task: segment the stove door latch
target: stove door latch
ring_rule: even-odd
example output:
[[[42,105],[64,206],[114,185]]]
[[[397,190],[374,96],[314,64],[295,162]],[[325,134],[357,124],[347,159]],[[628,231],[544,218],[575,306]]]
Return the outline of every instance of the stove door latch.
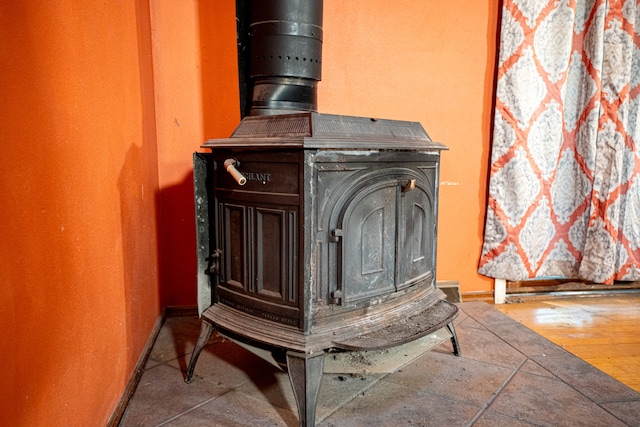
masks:
[[[219,263],[222,253],[222,249],[216,249],[213,254],[212,254],[207,258],[208,266],[205,272],[207,275],[212,276],[216,275],[219,277],[221,276],[220,271],[220,267]]]
[[[339,242],[343,235],[343,230],[341,229],[336,229],[338,228],[331,230],[331,234],[329,238],[329,242]]]

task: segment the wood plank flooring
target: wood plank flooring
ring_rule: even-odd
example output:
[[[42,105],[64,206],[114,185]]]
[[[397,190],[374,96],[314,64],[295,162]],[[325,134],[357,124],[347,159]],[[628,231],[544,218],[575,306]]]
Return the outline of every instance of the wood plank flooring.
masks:
[[[541,335],[637,391],[640,392],[640,293],[605,296],[552,299],[512,304],[495,305],[496,308]]]

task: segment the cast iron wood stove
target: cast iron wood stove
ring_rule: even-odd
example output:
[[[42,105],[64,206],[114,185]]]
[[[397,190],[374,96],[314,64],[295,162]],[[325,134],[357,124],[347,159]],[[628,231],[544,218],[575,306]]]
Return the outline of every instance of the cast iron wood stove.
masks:
[[[198,304],[203,324],[187,371],[187,382],[191,381],[198,357],[214,331],[267,350],[287,369],[296,398],[301,426],[314,426],[316,404],[322,378],[324,354],[333,349],[352,351],[385,349],[415,340],[445,326],[450,331],[455,354],[460,352],[452,321],[459,311],[435,286],[438,183],[440,153],[447,147],[432,140],[419,123],[316,113],[314,95],[316,71],[296,70],[296,77],[289,76],[286,61],[279,72],[269,71],[269,79],[252,70],[254,81],[263,81],[254,88],[254,115],[245,117],[230,138],[210,140],[203,145],[207,152],[194,154],[198,273]],[[268,21],[279,38],[302,37],[288,32],[302,28],[316,38],[320,34],[318,1],[275,0],[259,2],[265,9],[254,13],[252,27]],[[281,3],[295,4],[300,24],[275,24],[269,13],[286,9]],[[278,78],[284,79],[285,90],[277,90]],[[287,50],[287,45],[279,39],[278,48]],[[305,23],[308,16],[313,14],[314,24]],[[258,57],[273,57],[273,52]]]

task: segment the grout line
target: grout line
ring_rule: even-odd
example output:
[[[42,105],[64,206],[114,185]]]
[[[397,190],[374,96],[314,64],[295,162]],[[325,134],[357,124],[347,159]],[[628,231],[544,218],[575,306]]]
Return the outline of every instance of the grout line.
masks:
[[[471,426],[483,415],[487,408],[491,405],[512,379],[515,375],[529,359],[527,356],[513,371],[503,382],[492,395],[483,405],[475,416],[469,422],[466,426]]]
[[[179,414],[175,415],[168,419],[156,425],[155,427],[160,427],[165,425],[203,406],[229,393],[235,389],[230,389],[219,395],[206,400],[186,410]]]

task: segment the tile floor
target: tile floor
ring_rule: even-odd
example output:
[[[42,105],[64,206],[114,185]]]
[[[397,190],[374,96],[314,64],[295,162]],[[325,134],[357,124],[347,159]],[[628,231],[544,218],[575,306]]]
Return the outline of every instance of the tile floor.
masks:
[[[438,341],[432,350],[394,353],[395,367],[386,373],[371,366],[362,373],[324,373],[317,408],[316,425],[327,427],[378,426],[581,426],[640,426],[640,394],[567,352],[484,302],[466,302],[459,305],[461,312],[455,323],[462,350],[462,357],[453,356],[450,340]],[[137,389],[119,426],[298,426],[296,406],[287,374],[233,342],[215,335],[200,356],[192,383],[186,385],[184,377],[189,358],[199,332],[200,322],[196,317],[171,317],[166,320],[154,346]]]

